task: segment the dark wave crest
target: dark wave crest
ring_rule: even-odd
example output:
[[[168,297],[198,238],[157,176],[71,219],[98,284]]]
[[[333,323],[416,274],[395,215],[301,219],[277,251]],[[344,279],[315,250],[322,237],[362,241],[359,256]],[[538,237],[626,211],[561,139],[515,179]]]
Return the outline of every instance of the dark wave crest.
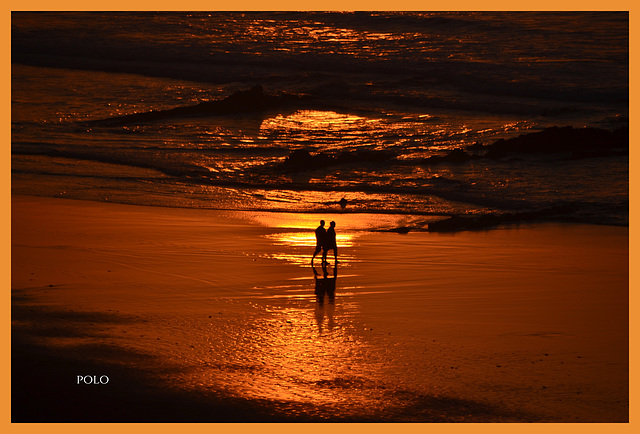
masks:
[[[140,124],[167,119],[199,117],[204,116],[227,115],[259,113],[287,106],[291,108],[300,103],[301,97],[284,93],[277,95],[265,94],[261,85],[257,85],[247,90],[236,92],[222,100],[202,102],[195,105],[185,106],[162,110],[154,110],[86,122],[90,125],[115,125]]]

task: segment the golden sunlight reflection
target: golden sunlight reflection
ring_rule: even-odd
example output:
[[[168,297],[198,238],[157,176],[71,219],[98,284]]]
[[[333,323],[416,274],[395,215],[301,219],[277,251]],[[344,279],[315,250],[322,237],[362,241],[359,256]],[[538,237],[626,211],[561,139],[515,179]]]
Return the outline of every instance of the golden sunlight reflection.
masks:
[[[358,237],[369,231],[382,230],[402,226],[406,221],[406,217],[393,215],[358,213],[330,214],[300,213],[257,212],[238,213],[239,218],[248,218],[264,227],[272,230],[263,236],[272,242],[275,248],[273,252],[264,252],[261,256],[265,258],[273,258],[286,261],[302,267],[308,267],[316,244],[315,231],[321,220],[325,220],[325,227],[329,227],[331,221],[336,221],[336,238],[338,250],[338,260],[344,267],[358,260],[353,254],[353,248]],[[329,260],[334,261],[333,251],[329,251]]]
[[[331,131],[356,130],[374,124],[380,123],[381,119],[373,119],[351,114],[339,113],[332,111],[306,110],[300,110],[288,116],[279,115],[272,118],[266,119],[262,122],[261,129],[261,133],[267,133],[273,130],[290,130],[313,131]]]
[[[311,247],[315,246],[316,242],[315,236],[313,232],[285,232],[266,235],[267,238],[277,243],[297,247]],[[342,233],[336,235],[337,244],[341,247],[353,247],[353,239],[356,237],[354,233]]]
[[[280,246],[284,246],[293,247],[293,249],[287,249],[283,252],[266,253],[262,256],[286,261],[304,267],[309,265],[311,255],[316,244],[315,234],[312,230],[305,232],[283,232],[265,235],[265,237]],[[355,258],[351,255],[349,250],[345,251],[344,248],[348,249],[353,246],[356,234],[353,232],[335,234],[338,247],[338,255],[340,263],[345,265],[353,262]],[[331,260],[333,257],[333,253],[331,250],[328,255]],[[320,260],[320,255],[317,259]]]
[[[211,323],[204,341],[193,345],[193,354],[205,368],[186,373],[186,378],[178,379],[184,386],[199,389],[215,388],[224,383],[226,392],[245,398],[267,399],[281,402],[285,405],[299,403],[345,405],[344,412],[365,412],[373,402],[380,404],[386,399],[381,374],[384,370],[379,359],[372,354],[372,349],[366,342],[360,318],[357,294],[342,285],[339,267],[309,267],[309,277],[295,282],[295,288],[286,288],[300,295],[293,297],[271,297],[252,304],[252,316],[237,319],[239,323],[229,322]]]
[[[386,214],[362,213],[329,213],[325,214],[311,213],[258,212],[242,213],[237,213],[238,218],[246,218],[247,215],[253,221],[265,227],[276,228],[296,229],[308,231],[310,236],[313,236],[313,232],[318,225],[320,220],[325,220],[325,222],[336,221],[336,233],[339,235],[341,231],[368,231],[396,227],[402,223],[406,218],[406,216]]]

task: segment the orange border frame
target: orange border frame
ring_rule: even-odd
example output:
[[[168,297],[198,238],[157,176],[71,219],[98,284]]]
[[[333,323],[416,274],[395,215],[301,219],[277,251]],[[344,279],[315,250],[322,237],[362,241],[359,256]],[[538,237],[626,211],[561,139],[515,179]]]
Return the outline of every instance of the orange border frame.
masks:
[[[11,307],[10,301],[11,271],[11,188],[10,123],[5,121],[4,131],[6,143],[1,161],[3,165],[1,199],[4,205],[1,216],[4,225],[0,235],[3,247],[2,270],[4,296],[7,302],[1,305],[5,326],[0,334],[4,351],[1,359],[2,371],[0,382],[2,389],[2,425],[14,432],[28,432],[44,430],[48,432],[85,432],[88,428],[93,432],[111,433],[114,429],[136,432],[143,430],[151,430],[155,433],[180,431],[207,432],[214,430],[272,433],[303,430],[309,434],[329,430],[347,431],[362,430],[380,432],[399,429],[406,432],[436,431],[438,433],[485,432],[498,433],[537,433],[542,431],[564,433],[575,431],[580,434],[630,432],[636,421],[634,415],[638,405],[634,399],[637,383],[633,362],[637,359],[637,345],[630,339],[630,422],[625,424],[422,424],[333,424],[329,427],[324,424],[98,424],[11,424],[10,399],[11,374],[10,363],[10,329]],[[2,3],[9,8],[4,15],[3,51],[8,62],[5,68],[5,85],[3,91],[5,120],[9,120],[11,115],[11,61],[11,11],[34,10],[284,10],[439,10],[447,11],[458,10],[566,10],[629,11],[630,43],[630,96],[636,96],[632,78],[638,61],[634,52],[634,17],[633,2],[615,0],[606,2],[565,0],[555,1],[545,0],[530,4],[491,0],[486,2],[463,0],[437,1],[397,0],[392,2],[377,0],[326,0],[321,2],[286,0],[273,0],[267,3],[254,0],[236,0],[232,2],[193,0],[177,3],[163,0],[158,2],[113,0],[107,3],[102,2],[92,3],[66,0],[57,2],[8,0]],[[630,145],[630,259],[630,336],[637,337],[638,326],[633,314],[637,309],[638,272],[631,265],[638,264],[638,237],[634,230],[637,216],[634,198],[637,181],[634,169],[638,167],[636,155],[638,150]],[[637,128],[633,128],[636,119],[634,108],[635,98],[630,98],[631,143],[638,138]]]

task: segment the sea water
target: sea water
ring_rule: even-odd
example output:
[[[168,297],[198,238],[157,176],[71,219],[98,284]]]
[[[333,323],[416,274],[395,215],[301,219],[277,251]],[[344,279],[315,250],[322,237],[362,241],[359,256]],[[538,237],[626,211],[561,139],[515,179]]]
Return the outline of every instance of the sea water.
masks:
[[[628,129],[629,42],[627,12],[482,12],[428,13],[416,12],[292,13],[288,12],[108,13],[94,12],[52,13],[13,12],[12,23],[12,193],[161,206],[267,211],[380,213],[443,217],[542,211],[569,205],[561,219],[628,226],[628,152],[577,158],[561,154],[518,155],[499,159],[482,158],[482,145],[554,127]],[[247,112],[105,122],[136,113],[157,112],[221,100],[257,85],[268,95],[285,95],[299,99],[297,104]],[[295,151],[322,157],[331,164],[313,164],[282,170]],[[467,161],[435,161],[429,157],[446,155],[456,148],[478,157]],[[557,215],[542,213],[543,218],[558,219]]]

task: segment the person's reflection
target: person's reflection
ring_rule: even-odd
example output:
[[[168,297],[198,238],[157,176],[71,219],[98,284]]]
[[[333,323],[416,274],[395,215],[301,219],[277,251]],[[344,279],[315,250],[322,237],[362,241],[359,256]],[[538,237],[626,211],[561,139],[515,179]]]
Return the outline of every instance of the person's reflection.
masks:
[[[315,310],[315,315],[319,331],[321,334],[323,328],[324,318],[327,317],[327,326],[330,331],[333,329],[334,321],[335,294],[337,277],[337,266],[334,266],[333,271],[333,277],[329,277],[329,273],[327,269],[327,265],[323,263],[322,270],[322,279],[314,266],[312,268],[314,273],[316,301]],[[328,303],[325,307],[325,297],[328,298]]]

